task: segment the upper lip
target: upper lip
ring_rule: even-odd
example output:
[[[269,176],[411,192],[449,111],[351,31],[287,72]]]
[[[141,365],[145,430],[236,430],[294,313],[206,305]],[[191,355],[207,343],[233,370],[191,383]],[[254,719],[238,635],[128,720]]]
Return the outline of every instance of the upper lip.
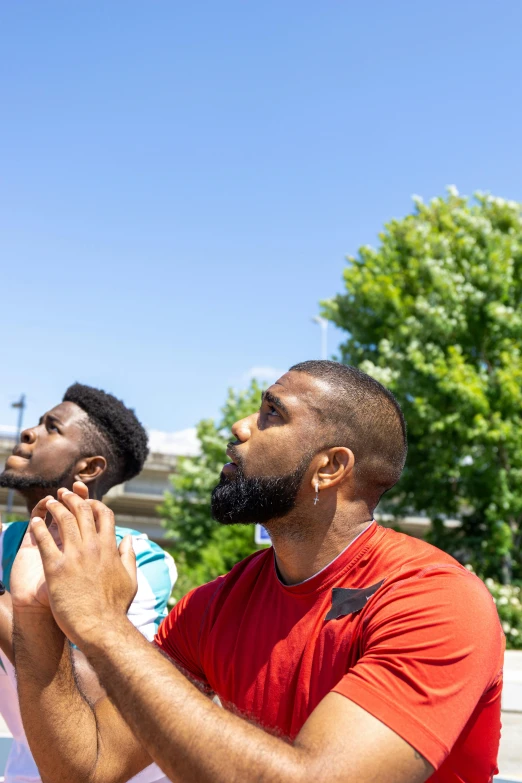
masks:
[[[230,445],[229,445],[226,450],[226,453],[227,455],[231,460],[235,464],[233,453],[234,446]]]
[[[20,446],[16,446],[13,450],[13,455],[26,459],[30,459],[31,455],[30,453],[24,451],[24,449]]]

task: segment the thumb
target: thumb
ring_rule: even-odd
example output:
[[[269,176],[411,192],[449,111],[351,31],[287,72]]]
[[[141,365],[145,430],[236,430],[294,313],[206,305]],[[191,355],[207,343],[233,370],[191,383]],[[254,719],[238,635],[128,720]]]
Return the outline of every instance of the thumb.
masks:
[[[47,527],[43,518],[39,517],[33,517],[30,522],[29,529],[24,537],[24,539],[29,535],[32,542],[36,543],[40,553],[44,569],[53,561],[60,552],[52,536]]]
[[[137,575],[136,556],[133,547],[131,534],[127,534],[121,542],[118,548],[122,564],[130,577],[133,585],[137,590]]]

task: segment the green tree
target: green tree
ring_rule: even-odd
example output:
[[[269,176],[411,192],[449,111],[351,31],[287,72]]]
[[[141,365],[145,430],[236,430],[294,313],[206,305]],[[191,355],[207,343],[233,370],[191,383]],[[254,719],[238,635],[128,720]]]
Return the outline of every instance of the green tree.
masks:
[[[197,434],[200,444],[200,454],[195,457],[183,457],[179,459],[176,473],[171,476],[172,490],[166,494],[160,512],[165,526],[176,541],[172,549],[178,568],[179,576],[174,595],[179,598],[194,586],[204,583],[230,570],[233,565],[256,549],[252,526],[231,525],[223,526],[213,521],[210,511],[210,498],[212,490],[218,482],[221,470],[227,459],[225,452],[233,423],[257,410],[260,404],[261,388],[254,379],[246,391],[236,392],[230,388],[218,422],[207,419],[200,421],[197,427]]]
[[[350,257],[344,273],[345,291],[323,305],[324,315],[348,333],[340,349],[342,361],[356,365],[387,385],[401,402],[408,425],[409,453],[406,470],[398,486],[386,497],[385,508],[397,517],[412,512],[423,512],[433,519],[431,538],[438,545],[474,567],[480,575],[500,578],[503,582],[522,577],[521,546],[522,499],[522,204],[480,193],[470,200],[451,187],[446,198],[434,198],[428,205],[415,196],[413,213],[385,225],[378,249],[363,245],[355,257]],[[459,519],[460,527],[452,530],[442,525],[445,518]]]

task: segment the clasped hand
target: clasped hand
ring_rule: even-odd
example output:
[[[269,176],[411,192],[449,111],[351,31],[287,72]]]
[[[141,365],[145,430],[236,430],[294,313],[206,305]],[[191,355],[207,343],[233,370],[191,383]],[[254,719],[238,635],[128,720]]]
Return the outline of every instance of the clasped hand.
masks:
[[[58,500],[47,496],[33,510],[29,527],[13,566],[11,580],[13,605],[17,611],[40,611],[51,610],[57,623],[67,638],[81,648],[85,644],[96,641],[98,634],[124,620],[137,588],[136,562],[130,535],[125,537],[118,548],[116,543],[113,511],[99,501],[89,500],[86,486],[78,482],[74,486],[74,492],[64,489],[58,491]],[[53,521],[48,528],[45,522],[46,513]]]

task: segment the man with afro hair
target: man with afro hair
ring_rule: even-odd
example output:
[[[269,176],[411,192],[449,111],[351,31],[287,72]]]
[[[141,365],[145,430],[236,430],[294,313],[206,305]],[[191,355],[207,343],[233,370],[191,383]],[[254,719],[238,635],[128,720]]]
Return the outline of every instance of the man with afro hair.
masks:
[[[59,486],[71,487],[74,480],[82,480],[89,488],[90,497],[100,499],[113,486],[129,480],[141,472],[148,453],[147,434],[134,412],[114,396],[103,391],[86,385],[76,383],[68,388],[61,403],[43,415],[36,426],[25,429],[7,462],[4,472],[0,476],[0,485],[16,490],[24,497],[29,511],[46,495],[55,493]]]
[[[44,413],[37,424],[24,430],[0,476],[0,485],[15,490],[22,495],[29,513],[39,501],[50,495],[55,497],[59,487],[73,488],[74,482],[81,481],[88,487],[90,498],[100,499],[114,486],[130,480],[141,472],[148,453],[147,433],[133,411],[113,395],[87,385],[76,383],[67,389],[61,403]],[[167,604],[176,576],[175,567],[171,557],[142,533],[116,527],[118,545],[126,534],[131,534],[136,555],[139,575],[138,591],[129,610],[129,618],[150,641],[167,611]],[[12,651],[12,607],[9,595],[4,595],[0,610],[0,710],[14,737],[5,773],[5,783],[40,783],[40,775],[30,752],[20,718]],[[28,527],[28,522],[15,522],[4,525],[0,538],[0,577],[8,590],[12,564]],[[75,660],[89,698],[95,700],[104,694],[96,677],[79,651],[74,651]],[[140,783],[167,780],[154,764],[139,776]]]

